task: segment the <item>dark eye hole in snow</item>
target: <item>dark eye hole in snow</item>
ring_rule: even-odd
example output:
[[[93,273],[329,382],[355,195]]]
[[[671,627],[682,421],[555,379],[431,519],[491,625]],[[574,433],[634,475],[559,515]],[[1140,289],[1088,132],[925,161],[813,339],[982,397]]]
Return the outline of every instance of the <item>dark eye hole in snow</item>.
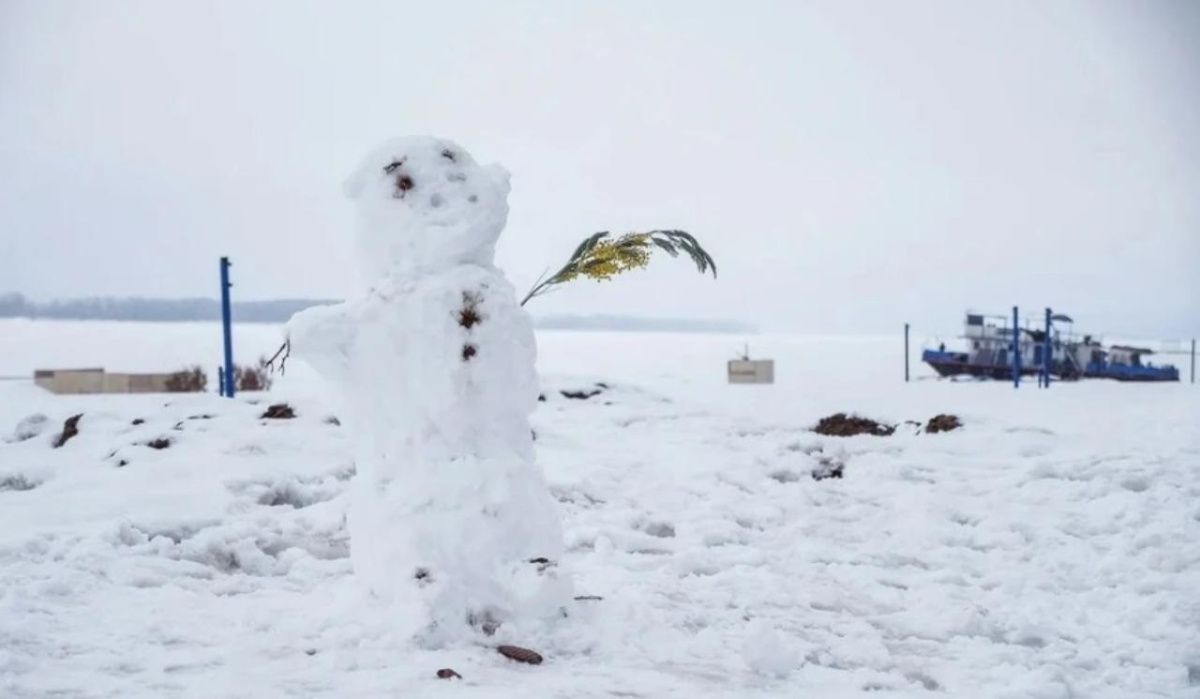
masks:
[[[27,491],[36,488],[40,483],[35,481],[31,481],[24,476],[19,474],[0,477],[0,491]]]
[[[452,162],[456,162],[457,156],[452,151],[448,149],[441,150],[441,156],[446,159]]]
[[[402,158],[398,160],[393,160],[391,163],[384,167],[384,172],[389,175],[404,164],[405,158]]]
[[[477,355],[477,349],[475,345],[469,344],[464,344],[462,348],[462,361],[468,361],[472,358]]]
[[[482,301],[482,294],[471,292],[463,292],[462,296],[463,304],[458,313],[458,324],[462,327],[469,329],[482,321],[482,317],[478,310],[478,308]]]

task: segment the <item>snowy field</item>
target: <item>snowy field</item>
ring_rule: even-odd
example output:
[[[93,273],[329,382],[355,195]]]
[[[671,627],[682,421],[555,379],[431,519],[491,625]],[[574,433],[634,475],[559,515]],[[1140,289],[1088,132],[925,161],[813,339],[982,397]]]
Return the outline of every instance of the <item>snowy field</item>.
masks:
[[[351,573],[344,521],[346,485],[355,470],[344,428],[326,419],[340,413],[327,388],[297,362],[268,394],[243,394],[231,402],[211,395],[52,396],[24,380],[0,380],[0,435],[8,439],[20,419],[39,411],[50,417],[45,432],[25,441],[0,442],[0,697],[844,697],[1200,697],[1200,390],[1190,385],[1057,384],[1052,388],[933,381],[914,361],[914,382],[903,384],[901,339],[541,332],[539,366],[547,399],[533,416],[538,452],[565,522],[568,553],[562,563],[580,597],[557,627],[538,637],[494,637],[542,652],[542,666],[514,664],[483,644],[424,650],[393,636],[365,603]],[[0,321],[0,375],[27,375],[36,367],[102,366],[113,371],[160,371],[200,362],[214,371],[221,352],[217,325]],[[846,410],[900,425],[893,437],[822,437],[809,429],[821,416]],[[727,386],[723,367],[748,338],[753,355],[777,359],[774,386]],[[238,326],[236,347],[243,359],[274,351],[281,331],[271,326]],[[925,421],[939,412],[959,415],[963,429],[924,435],[905,420]],[[68,416],[82,413],[78,434],[59,450],[50,446]],[[291,403],[299,416],[292,420],[260,420],[267,403]],[[559,391],[593,388],[598,381],[611,387],[586,400],[567,399]],[[844,479],[813,480],[813,470],[844,463]],[[436,679],[439,668],[454,668],[463,680]]]

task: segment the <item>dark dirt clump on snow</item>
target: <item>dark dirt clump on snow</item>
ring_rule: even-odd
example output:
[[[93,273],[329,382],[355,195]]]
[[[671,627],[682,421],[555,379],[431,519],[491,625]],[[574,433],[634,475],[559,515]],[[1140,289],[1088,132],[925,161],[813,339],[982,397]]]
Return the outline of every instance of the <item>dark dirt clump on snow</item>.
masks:
[[[844,413],[838,413],[821,419],[813,430],[817,433],[822,435],[844,437],[865,434],[877,436],[888,436],[894,433],[896,427],[874,421],[870,419],[856,416],[849,416]]]
[[[296,413],[292,407],[285,403],[270,405],[267,409],[260,417],[264,419],[291,419],[296,417]]]
[[[925,432],[930,433],[936,433],[955,430],[963,425],[957,416],[948,414],[939,414],[929,420],[925,427]]]

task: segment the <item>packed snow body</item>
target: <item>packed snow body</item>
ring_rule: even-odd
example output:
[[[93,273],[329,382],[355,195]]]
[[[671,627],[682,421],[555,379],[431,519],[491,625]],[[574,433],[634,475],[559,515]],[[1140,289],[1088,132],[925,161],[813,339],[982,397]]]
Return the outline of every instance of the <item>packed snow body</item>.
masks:
[[[534,459],[529,415],[537,404],[536,348],[531,321],[517,303],[513,288],[493,264],[494,246],[506,222],[508,174],[498,166],[480,167],[458,144],[434,138],[405,138],[389,142],[369,155],[345,187],[357,206],[359,248],[368,285],[363,297],[344,304],[310,309],[296,315],[287,327],[294,353],[341,387],[354,436],[357,471],[349,517],[353,566],[377,599],[391,608],[397,628],[436,643],[461,636],[472,627],[490,634],[498,624],[555,617],[569,599],[569,584],[555,569],[563,548],[560,523],[543,476]]]

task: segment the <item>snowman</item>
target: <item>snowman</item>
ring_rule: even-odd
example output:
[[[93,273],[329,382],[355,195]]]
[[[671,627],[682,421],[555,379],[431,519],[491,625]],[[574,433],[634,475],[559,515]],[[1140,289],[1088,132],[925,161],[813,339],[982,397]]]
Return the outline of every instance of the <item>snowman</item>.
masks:
[[[494,246],[506,222],[509,175],[500,165],[479,166],[465,150],[451,141],[424,136],[392,140],[368,155],[344,187],[356,206],[359,251],[367,285],[360,297],[342,304],[311,308],[294,315],[287,327],[292,353],[341,389],[354,442],[357,469],[348,512],[353,567],[395,629],[435,644],[560,616],[570,597],[569,581],[555,568],[563,547],[560,523],[542,473],[535,463],[529,417],[537,402],[536,349],[531,321],[516,301],[514,289],[494,263]]]

